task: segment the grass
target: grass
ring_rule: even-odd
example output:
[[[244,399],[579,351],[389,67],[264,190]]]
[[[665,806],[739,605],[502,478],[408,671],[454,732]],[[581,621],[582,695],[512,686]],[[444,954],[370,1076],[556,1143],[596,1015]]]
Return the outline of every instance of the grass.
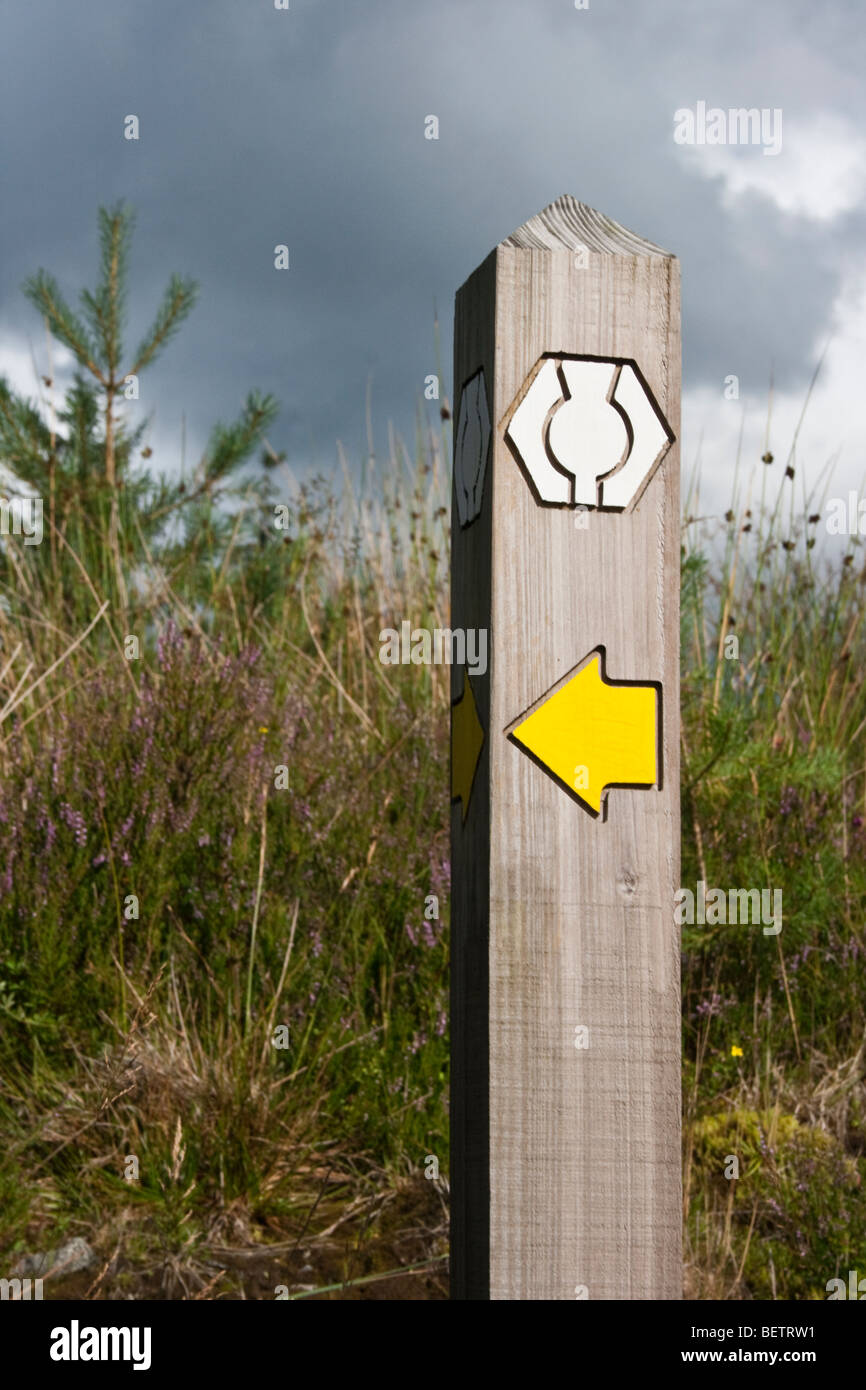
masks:
[[[83,1234],[100,1254],[99,1267],[56,1288],[95,1298],[446,1297],[448,1092],[448,672],[380,664],[378,634],[386,626],[448,626],[449,424],[420,418],[413,456],[393,437],[387,460],[300,486],[266,437],[274,404],[252,393],[234,425],[218,425],[192,478],[161,477],[143,436],[111,418],[114,487],[105,478],[105,403],[81,374],[62,403],[49,383],[39,408],[0,383],[0,455],[48,499],[44,544],[5,537],[0,559],[0,1262]],[[815,545],[821,505],[795,507],[792,462],[759,462],[745,500],[736,492],[726,518],[702,521],[695,493],[686,500],[682,578],[683,886],[784,889],[784,928],[777,937],[748,926],[683,927],[684,1170],[687,1297],[824,1298],[828,1279],[866,1265],[864,915],[866,896],[866,568],[857,538],[844,554]],[[126,236],[115,209],[103,228],[109,284],[113,238]]]
[[[794,469],[781,468],[767,455],[759,467],[762,493],[775,472],[775,497],[732,509],[714,526],[686,524],[683,569],[682,698],[682,884],[783,890],[783,928],[775,937],[753,926],[687,926],[683,927],[684,1173],[688,1292],[695,1297],[824,1299],[827,1280],[866,1262],[866,1203],[862,1186],[866,1145],[866,1004],[864,1000],[866,869],[866,697],[863,626],[866,573],[858,539],[842,554],[814,545],[822,508],[807,500],[799,515],[793,507]],[[725,1178],[727,1155],[739,1157],[740,1179]]]
[[[339,534],[334,514],[305,517],[310,535],[269,538],[263,577],[236,541],[237,584],[221,562],[209,594],[186,595],[176,580],[125,616],[125,636],[141,634],[140,658],[124,662],[104,622],[63,662],[61,696],[32,720],[39,692],[24,700],[5,740],[1,829],[6,867],[2,917],[2,1116],[9,1143],[1,1168],[7,1220],[16,1232],[108,1223],[106,1237],[144,1267],[165,1252],[194,1266],[196,1253],[219,1245],[230,1227],[235,1242],[304,1227],[312,1203],[330,1225],[336,1196],[380,1198],[381,1171],[410,1180],[431,1152],[447,1167],[447,951],[443,920],[425,920],[425,900],[433,893],[446,911],[449,869],[446,824],[431,824],[431,798],[446,804],[447,751],[439,676],[418,682],[377,662],[380,616],[395,611],[426,619],[431,542],[415,523],[407,529],[397,597],[372,556],[351,554],[372,510],[356,504]],[[35,603],[19,613],[7,688],[46,661],[45,607]],[[138,1159],[138,1182],[123,1180],[129,1155]],[[427,496],[442,483],[431,471]]]
[[[43,548],[9,537],[0,563],[2,903],[0,907],[0,1119],[5,1139],[0,1181],[6,1255],[85,1231],[100,1250],[115,1252],[101,1289],[132,1287],[194,1297],[223,1258],[222,1290],[238,1292],[265,1243],[281,1246],[290,1273],[302,1252],[342,1283],[365,1278],[391,1201],[413,1192],[420,1228],[407,1250],[436,1271],[446,1248],[448,825],[430,809],[448,803],[443,674],[381,666],[377,633],[397,615],[438,622],[447,554],[443,437],[430,435],[419,471],[395,448],[386,477],[334,496],[317,481],[301,489],[264,439],[268,474],[237,486],[223,511],[209,498],[178,506],[182,525],[158,534],[149,521],[170,487],[132,464],[126,435],[115,432],[130,480],[120,517],[125,584],[100,563],[99,527],[108,535],[110,508],[89,517],[73,481],[78,460],[71,459]],[[69,539],[83,516],[95,532],[80,552]],[[422,1173],[432,1153],[444,1176],[432,1189]],[[384,1268],[398,1264],[392,1238],[383,1245]],[[6,394],[7,427],[21,423]]]

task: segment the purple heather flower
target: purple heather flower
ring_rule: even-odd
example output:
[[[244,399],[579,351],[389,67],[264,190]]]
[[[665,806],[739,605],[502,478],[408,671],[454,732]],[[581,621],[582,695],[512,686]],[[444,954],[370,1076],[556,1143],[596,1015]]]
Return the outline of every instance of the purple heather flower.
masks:
[[[85,821],[81,812],[74,810],[68,803],[62,802],[60,809],[61,815],[68,827],[72,830],[77,844],[83,846],[87,840],[87,830]]]

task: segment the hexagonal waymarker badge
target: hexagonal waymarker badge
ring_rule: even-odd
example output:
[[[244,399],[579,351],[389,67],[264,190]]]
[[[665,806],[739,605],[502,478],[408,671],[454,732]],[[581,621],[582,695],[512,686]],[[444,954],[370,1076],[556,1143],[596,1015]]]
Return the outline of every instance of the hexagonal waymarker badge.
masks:
[[[557,354],[543,356],[534,366],[510,414],[505,437],[538,502],[545,505],[624,511],[637,502],[675,437],[635,362],[625,359],[606,359]]]
[[[462,527],[468,526],[477,518],[481,511],[491,432],[486,385],[483,369],[479,369],[466,383],[462,390],[455,437],[454,475],[458,517]]]

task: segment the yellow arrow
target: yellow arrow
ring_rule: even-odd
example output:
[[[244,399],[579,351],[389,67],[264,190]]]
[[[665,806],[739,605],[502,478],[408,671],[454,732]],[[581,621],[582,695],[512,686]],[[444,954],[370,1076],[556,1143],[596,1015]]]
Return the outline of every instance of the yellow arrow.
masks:
[[[471,793],[484,739],[484,732],[479,718],[473,690],[468,674],[464,670],[464,683],[462,696],[452,707],[451,800],[460,799],[462,806],[462,819],[465,823]]]
[[[604,679],[600,654],[596,653],[589,662],[512,731],[512,737],[578,796],[595,814],[600,812],[604,787],[614,784],[652,786],[657,780],[657,693],[655,687],[611,683]]]

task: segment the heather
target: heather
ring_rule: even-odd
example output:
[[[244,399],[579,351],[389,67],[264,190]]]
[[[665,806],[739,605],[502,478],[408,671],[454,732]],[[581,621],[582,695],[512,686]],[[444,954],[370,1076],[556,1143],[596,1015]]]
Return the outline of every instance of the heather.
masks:
[[[751,502],[737,493],[725,517],[697,522],[701,504],[694,493],[687,498],[682,573],[682,885],[783,891],[782,929],[776,935],[755,924],[683,926],[684,1172],[687,1295],[691,1297],[825,1299],[828,1280],[866,1265],[866,1072],[866,934],[863,927],[866,898],[866,697],[863,624],[866,568],[858,536],[837,551],[821,543],[822,498],[796,500],[793,450],[784,464],[767,452],[750,475]],[[730,1156],[738,1157],[740,1178],[732,1180]]]
[[[73,384],[61,399],[49,373],[28,400],[0,381],[0,459],[46,500],[42,545],[8,535],[0,548],[0,1248],[1,1260],[81,1234],[98,1251],[99,1266],[63,1289],[92,1297],[271,1298],[284,1286],[292,1298],[442,1298],[447,1290],[449,789],[447,668],[383,665],[378,658],[381,628],[448,625],[449,410],[420,415],[412,452],[394,437],[387,459],[340,460],[333,478],[298,479],[271,438],[277,403],[250,390],[232,421],[215,425],[202,458],[188,472],[154,454],[145,428],[128,424],[123,382],[166,349],[182,368],[183,338],[171,341],[195,301],[195,286],[175,275],[135,351],[124,350],[132,219],[122,207],[101,213],[98,281],[73,310],[53,277],[41,271],[25,287],[35,308],[78,364]],[[783,931],[707,923],[683,927],[684,1169],[687,1296],[823,1298],[828,1279],[866,1264],[863,905],[866,900],[866,699],[862,619],[866,570],[857,537],[843,552],[819,543],[821,499],[796,500],[797,467],[766,455],[722,518],[703,518],[696,490],[686,495],[682,576],[682,885],[784,891]],[[741,1176],[724,1176],[733,1153]]]

